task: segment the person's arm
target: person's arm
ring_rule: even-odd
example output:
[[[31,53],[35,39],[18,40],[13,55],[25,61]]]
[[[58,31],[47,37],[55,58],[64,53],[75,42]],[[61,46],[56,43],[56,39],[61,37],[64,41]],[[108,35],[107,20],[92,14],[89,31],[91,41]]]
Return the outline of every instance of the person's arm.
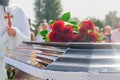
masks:
[[[12,27],[7,27],[7,31],[9,36],[14,37],[16,36],[16,30]]]
[[[112,31],[111,36],[111,43],[114,43],[114,33]]]
[[[9,44],[10,47],[14,47],[18,45],[23,41],[27,41],[30,40],[30,32],[28,20],[21,9],[22,8],[16,8],[14,12],[13,13],[13,17],[14,15],[12,22],[12,27],[15,31],[15,36],[10,36],[9,41],[10,41]]]
[[[0,52],[4,46],[5,48],[5,45],[7,42],[9,38],[8,34],[5,30],[5,32],[1,31],[0,32],[4,32],[2,33],[0,33]]]

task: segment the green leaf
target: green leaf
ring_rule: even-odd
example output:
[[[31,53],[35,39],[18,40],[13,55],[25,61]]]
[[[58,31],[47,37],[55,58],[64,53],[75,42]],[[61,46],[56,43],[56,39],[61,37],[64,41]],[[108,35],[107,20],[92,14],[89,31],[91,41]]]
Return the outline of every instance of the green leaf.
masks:
[[[50,42],[48,35],[45,36],[45,41],[48,42]]]
[[[93,30],[88,30],[88,33],[93,32]]]
[[[77,25],[77,22],[75,21],[70,21],[68,22],[74,25]]]
[[[82,26],[82,22],[78,23],[78,26],[81,27]]]
[[[71,27],[75,30],[74,31],[78,32],[78,28],[79,29],[77,25],[75,25]]]
[[[64,14],[63,15],[61,18],[63,21],[68,22],[69,21],[71,16],[70,13],[71,12],[68,12]]]
[[[48,23],[51,25],[55,23],[54,22],[56,21],[52,20]]]
[[[66,26],[75,26],[73,24],[66,22],[68,23],[65,23]]]
[[[102,37],[98,37],[98,41],[100,42],[104,39]]]
[[[38,33],[40,34],[40,35],[44,37],[48,34],[48,30],[44,30]]]
[[[103,39],[101,35],[97,32],[93,32],[98,36],[98,42],[101,42]]]

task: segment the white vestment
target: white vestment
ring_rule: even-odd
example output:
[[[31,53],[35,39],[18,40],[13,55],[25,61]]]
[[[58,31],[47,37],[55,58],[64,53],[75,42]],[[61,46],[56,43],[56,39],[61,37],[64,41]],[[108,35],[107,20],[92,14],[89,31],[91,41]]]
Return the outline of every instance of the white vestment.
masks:
[[[11,48],[12,49],[21,43],[22,41],[26,41],[30,40],[29,26],[28,21],[23,12],[21,9],[21,8],[14,6],[9,5],[9,6],[4,9],[3,6],[0,5],[0,80],[5,80],[5,65],[4,56],[7,52],[7,47]],[[12,26],[16,31],[16,33],[15,37],[10,37],[7,32],[6,29],[6,28],[8,24],[8,23],[7,19],[4,19],[4,15],[5,16],[8,11],[12,16],[13,14],[13,18],[11,18]]]
[[[119,38],[120,34],[120,33],[118,29],[116,29],[112,31],[111,36],[111,40],[115,43],[120,43],[120,36]]]

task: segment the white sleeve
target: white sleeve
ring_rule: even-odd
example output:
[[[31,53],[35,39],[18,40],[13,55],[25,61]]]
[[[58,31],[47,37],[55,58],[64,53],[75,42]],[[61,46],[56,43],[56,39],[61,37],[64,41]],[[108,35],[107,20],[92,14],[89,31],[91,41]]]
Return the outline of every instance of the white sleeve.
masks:
[[[112,31],[111,36],[111,42],[114,42],[114,38],[115,36],[114,31]]]
[[[6,31],[5,33],[1,35],[0,33],[1,37],[0,35],[0,49],[3,47],[5,47],[5,42],[6,44],[9,38],[8,33]]]
[[[23,41],[29,41],[30,39],[30,30],[28,20],[25,16],[23,12],[20,8],[17,8],[13,14],[14,16],[12,22],[12,27],[16,30],[16,34],[15,37],[9,37],[9,46],[12,48],[16,47],[18,45]]]

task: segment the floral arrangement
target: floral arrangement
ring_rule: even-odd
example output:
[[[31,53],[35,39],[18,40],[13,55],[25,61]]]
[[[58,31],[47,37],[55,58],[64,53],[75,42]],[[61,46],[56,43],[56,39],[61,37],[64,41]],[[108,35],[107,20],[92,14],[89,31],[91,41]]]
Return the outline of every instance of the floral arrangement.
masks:
[[[50,32],[46,31],[45,30],[40,32],[40,34],[44,37],[47,42],[101,42],[102,40],[102,38],[99,33],[95,32],[94,29],[94,22],[93,24],[92,20],[84,20],[80,22],[72,21],[70,19],[70,12],[65,13],[63,16],[62,16],[60,20],[55,21],[51,21],[49,24],[51,25],[51,30]]]

